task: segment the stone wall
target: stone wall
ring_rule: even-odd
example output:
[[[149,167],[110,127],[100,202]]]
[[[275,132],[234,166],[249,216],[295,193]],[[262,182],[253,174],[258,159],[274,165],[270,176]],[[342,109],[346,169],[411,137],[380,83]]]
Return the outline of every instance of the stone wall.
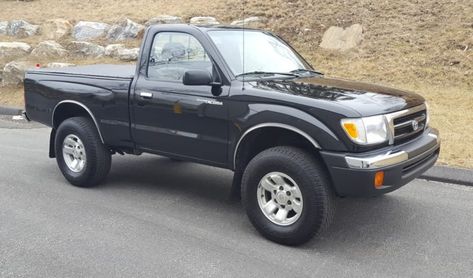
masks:
[[[32,61],[40,58],[49,61],[46,66],[56,67],[73,65],[65,62],[68,57],[88,60],[103,57],[109,57],[117,61],[126,62],[136,61],[139,55],[139,48],[126,48],[127,42],[135,40],[135,45],[139,45],[138,40],[142,39],[145,27],[155,24],[174,24],[185,23],[181,17],[167,15],[160,15],[145,21],[141,24],[125,18],[117,22],[111,23],[84,21],[73,23],[65,19],[50,19],[40,24],[33,24],[23,20],[0,21],[0,36],[11,37],[9,42],[0,42],[0,61],[4,61],[5,65],[0,65],[1,81],[0,85],[21,85],[25,70],[34,65]],[[328,29],[320,46],[324,48],[344,51],[357,46],[362,40],[362,26],[357,24],[345,29],[333,26]],[[252,28],[265,28],[268,19],[255,16],[233,21],[230,25],[241,26]],[[190,18],[189,23],[199,25],[211,25],[220,24],[216,18],[204,16]],[[35,44],[29,44],[21,41],[29,41],[39,41]]]

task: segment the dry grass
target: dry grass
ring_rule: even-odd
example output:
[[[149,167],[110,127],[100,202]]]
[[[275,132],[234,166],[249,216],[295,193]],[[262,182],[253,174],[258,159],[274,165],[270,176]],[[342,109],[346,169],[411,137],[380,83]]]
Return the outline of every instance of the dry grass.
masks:
[[[442,140],[442,148],[440,160],[441,163],[465,167],[473,168],[473,148],[471,144],[473,141],[473,134],[471,131],[471,124],[473,121],[473,98],[471,89],[430,87],[426,88],[421,88],[421,90],[429,93],[423,93],[430,105],[431,111],[432,125],[440,129]],[[465,98],[468,93],[469,97]]]
[[[50,18],[65,18],[73,21],[84,20],[97,20],[111,23],[126,16],[141,23],[156,15],[167,14],[180,16],[187,20],[193,16],[205,15],[214,16],[222,23],[229,23],[244,16],[263,16],[268,18],[267,27],[287,40],[316,67],[329,75],[374,82],[419,92],[429,101],[432,113],[432,125],[440,129],[443,140],[443,148],[440,161],[451,165],[473,168],[473,134],[468,126],[473,120],[473,34],[473,0],[403,0],[381,1],[355,0],[276,0],[272,1],[254,0],[233,1],[227,0],[204,0],[182,1],[144,0],[117,1],[111,0],[37,0],[30,2],[0,0],[0,20],[23,19],[39,24]],[[322,50],[318,46],[324,31],[331,25],[348,26],[354,23],[362,23],[364,30],[364,39],[360,47],[354,50],[342,53]],[[19,88],[0,88],[0,103],[21,105],[23,100]],[[104,62],[109,60],[79,60],[69,57],[65,61],[81,64]],[[33,45],[42,40],[40,35],[25,40]],[[131,41],[128,46],[138,46],[138,41]],[[0,41],[14,39],[0,36]],[[0,59],[0,66],[6,62]],[[43,63],[49,61],[33,61]]]
[[[0,90],[0,104],[3,105],[11,106],[16,107],[23,107],[24,103],[23,92],[23,88],[11,87],[1,87]]]

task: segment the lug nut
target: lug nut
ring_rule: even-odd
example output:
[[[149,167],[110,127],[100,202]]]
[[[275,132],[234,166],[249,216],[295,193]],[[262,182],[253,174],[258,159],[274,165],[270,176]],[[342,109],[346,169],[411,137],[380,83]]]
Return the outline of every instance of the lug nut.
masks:
[[[280,186],[279,189],[282,190],[284,189],[283,186]]]
[[[287,204],[290,205],[292,204],[291,201],[287,201]]]
[[[286,193],[287,196],[290,196],[291,194],[290,190],[289,192],[288,190]]]

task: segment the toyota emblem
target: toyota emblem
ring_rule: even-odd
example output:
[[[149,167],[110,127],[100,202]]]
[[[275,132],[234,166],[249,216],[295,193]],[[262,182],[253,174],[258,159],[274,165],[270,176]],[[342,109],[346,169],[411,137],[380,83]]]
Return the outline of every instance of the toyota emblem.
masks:
[[[415,131],[417,131],[419,127],[419,122],[417,120],[413,120],[412,123],[412,129]]]

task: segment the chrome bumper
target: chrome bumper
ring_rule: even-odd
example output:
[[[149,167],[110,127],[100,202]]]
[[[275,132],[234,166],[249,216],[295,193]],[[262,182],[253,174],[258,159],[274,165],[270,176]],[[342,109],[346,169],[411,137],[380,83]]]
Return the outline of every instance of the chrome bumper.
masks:
[[[412,150],[402,150],[402,146],[400,150],[391,150],[383,154],[379,154],[370,156],[364,156],[360,157],[356,156],[346,156],[345,159],[347,164],[349,168],[356,169],[374,169],[392,166],[411,160],[415,159],[438,149],[440,144],[440,138],[437,130],[431,128],[428,133],[421,136],[425,142],[422,146]],[[427,149],[422,151],[419,154],[418,150],[423,148],[422,147],[427,145]],[[434,146],[430,147],[433,141],[435,141]],[[431,139],[426,141],[425,137],[426,136]],[[414,141],[418,140],[420,138],[416,138]],[[410,143],[406,143],[407,146]]]

